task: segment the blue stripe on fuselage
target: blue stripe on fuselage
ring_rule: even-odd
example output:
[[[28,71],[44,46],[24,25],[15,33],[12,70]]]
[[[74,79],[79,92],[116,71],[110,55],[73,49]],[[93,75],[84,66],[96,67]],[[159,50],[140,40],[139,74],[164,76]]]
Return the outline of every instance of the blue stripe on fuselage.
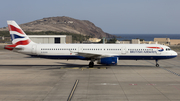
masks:
[[[175,56],[115,56],[113,57],[118,57],[120,61],[121,60],[153,60],[168,59],[173,58],[177,56],[178,55],[173,55]],[[31,56],[43,58],[54,59],[73,59],[88,60],[92,60],[90,58],[86,58],[82,56],[72,55],[31,55]]]
[[[43,58],[54,59],[76,59],[87,60],[91,60],[89,58],[81,57],[83,56],[71,55],[32,55],[30,56]]]
[[[174,56],[118,56],[119,59],[122,60],[120,59],[125,60],[155,60],[166,59],[170,59],[176,57],[176,55]]]

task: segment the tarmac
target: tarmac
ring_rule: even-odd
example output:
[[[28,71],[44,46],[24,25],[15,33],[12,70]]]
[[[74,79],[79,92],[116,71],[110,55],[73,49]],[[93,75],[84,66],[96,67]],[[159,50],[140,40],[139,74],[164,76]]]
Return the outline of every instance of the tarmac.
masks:
[[[119,60],[117,66],[104,66],[96,64],[94,68],[88,68],[89,61],[75,60],[54,60],[38,58],[33,58],[29,56],[9,51],[0,50],[0,101],[180,101],[180,56],[175,57],[177,58],[166,60],[159,60],[160,67],[155,67],[155,61],[149,60]]]

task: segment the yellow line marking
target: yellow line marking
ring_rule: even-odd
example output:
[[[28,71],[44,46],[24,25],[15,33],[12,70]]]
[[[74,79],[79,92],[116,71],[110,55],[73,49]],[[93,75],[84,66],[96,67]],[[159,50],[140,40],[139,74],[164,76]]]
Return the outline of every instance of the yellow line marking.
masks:
[[[73,95],[79,81],[80,80],[76,80],[76,81],[71,92],[70,93],[69,97],[68,97],[67,101],[71,101]]]

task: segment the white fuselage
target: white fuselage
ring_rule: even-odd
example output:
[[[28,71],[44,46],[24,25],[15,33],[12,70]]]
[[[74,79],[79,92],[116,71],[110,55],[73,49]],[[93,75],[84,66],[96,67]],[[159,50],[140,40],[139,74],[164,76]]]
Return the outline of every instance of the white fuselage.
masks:
[[[12,43],[12,45],[6,45],[4,48],[8,50],[12,50],[18,52],[38,57],[56,59],[73,59],[90,60],[89,67],[93,67],[94,65],[94,61],[96,61],[101,64],[112,65],[118,64],[118,60],[122,59],[126,59],[130,60],[134,59],[135,60],[156,60],[156,65],[158,68],[159,64],[158,65],[157,61],[161,59],[168,59],[173,58],[177,56],[177,53],[169,48],[169,47],[163,45],[153,44],[37,44],[30,40],[29,38],[15,21],[8,20],[7,22],[11,37]]]
[[[133,59],[137,60],[142,59],[156,60],[163,59],[167,59],[172,58],[177,56],[177,53],[166,46],[157,44],[31,44],[26,46],[21,46],[19,47],[24,47],[23,50],[17,50],[15,51],[30,55],[47,58],[68,59],[89,59],[88,56],[90,54],[98,54],[103,56],[107,55],[108,56],[114,56],[119,58],[120,59]],[[83,55],[79,55],[78,53],[84,53]],[[86,55],[87,52],[87,57]]]

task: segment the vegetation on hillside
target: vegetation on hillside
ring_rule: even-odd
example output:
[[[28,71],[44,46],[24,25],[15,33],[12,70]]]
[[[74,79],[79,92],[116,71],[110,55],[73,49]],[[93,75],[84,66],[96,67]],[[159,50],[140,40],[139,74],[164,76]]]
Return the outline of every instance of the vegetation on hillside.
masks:
[[[112,38],[108,40],[107,43],[114,43],[118,40],[116,38]]]
[[[2,38],[2,36],[6,37],[10,37],[9,31],[0,31],[0,35]]]

